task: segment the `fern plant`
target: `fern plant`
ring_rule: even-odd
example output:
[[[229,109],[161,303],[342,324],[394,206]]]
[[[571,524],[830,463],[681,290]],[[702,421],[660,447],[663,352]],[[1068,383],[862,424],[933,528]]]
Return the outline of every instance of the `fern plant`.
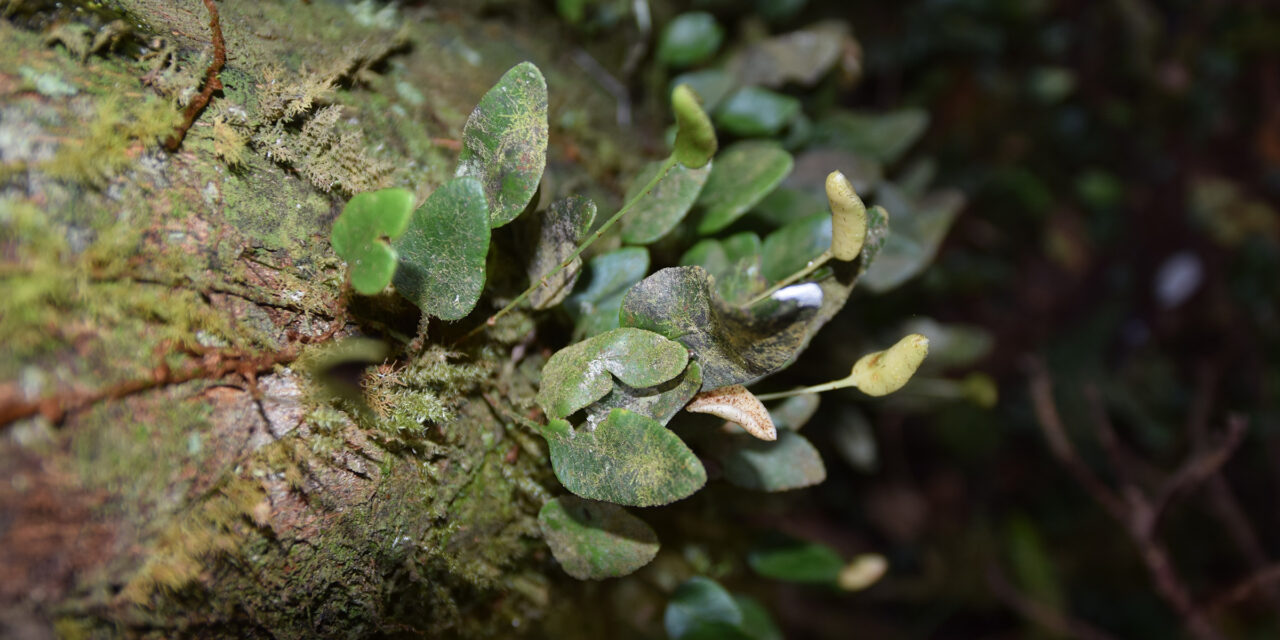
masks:
[[[495,325],[503,316],[526,305],[535,310],[564,306],[575,323],[575,341],[552,355],[542,368],[536,402],[546,420],[539,422],[512,415],[545,439],[553,471],[570,495],[547,500],[538,517],[544,536],[565,571],[579,579],[627,575],[654,558],[659,544],[653,530],[623,507],[655,507],[685,498],[704,486],[708,477],[700,457],[667,425],[682,409],[724,417],[727,429],[698,441],[699,449],[719,461],[729,482],[764,491],[789,490],[821,482],[826,474],[815,448],[796,430],[803,421],[778,408],[772,415],[762,402],[852,385],[871,395],[885,395],[903,386],[926,356],[928,340],[911,334],[891,348],[862,357],[844,381],[758,398],[746,386],[787,367],[842,306],[882,249],[888,235],[888,214],[882,207],[867,208],[842,173],[832,172],[827,181],[829,232],[818,235],[786,226],[763,239],[751,232],[715,237],[771,193],[792,168],[791,155],[776,144],[758,141],[739,142],[720,154],[714,127],[693,90],[681,84],[673,90],[671,103],[677,127],[671,155],[642,169],[620,210],[593,227],[596,205],[579,196],[557,201],[536,215],[537,241],[529,265],[530,287],[461,338],[463,342]],[[511,69],[481,100],[465,125],[457,174],[414,209],[410,192],[393,188],[354,196],[333,226],[332,245],[347,263],[351,287],[360,294],[378,294],[390,285],[428,316],[451,322],[470,315],[484,291],[491,230],[510,223],[529,207],[545,169],[548,127],[546,83],[536,66],[526,62]],[[677,265],[649,273],[647,246],[679,231],[701,236]],[[621,248],[597,256],[587,264],[591,284],[575,289],[585,250],[620,222]]]

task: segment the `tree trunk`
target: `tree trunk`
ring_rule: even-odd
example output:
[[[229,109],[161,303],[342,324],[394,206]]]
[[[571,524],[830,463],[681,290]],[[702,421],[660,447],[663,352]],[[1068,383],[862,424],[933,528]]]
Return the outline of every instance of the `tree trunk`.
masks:
[[[541,443],[506,417],[534,392],[515,359],[530,352],[528,319],[518,317],[458,355],[429,344],[417,357],[394,359],[363,377],[369,407],[365,415],[331,398],[307,366],[329,345],[348,334],[376,334],[405,343],[417,332],[416,312],[391,295],[357,299],[343,292],[345,268],[328,247],[328,228],[351,193],[393,184],[413,189],[420,200],[452,174],[462,123],[480,96],[509,66],[528,58],[544,69],[551,92],[551,174],[562,187],[607,183],[619,170],[615,104],[574,66],[539,3],[491,4],[485,23],[461,9],[380,9],[375,3],[120,0],[104,3],[0,2],[0,146],[0,465],[0,637],[315,637],[511,635],[546,613],[557,569],[542,548],[534,516],[553,481]],[[224,42],[211,35],[215,10]],[[186,112],[198,117],[180,134]],[[215,68],[221,43],[226,65]]]

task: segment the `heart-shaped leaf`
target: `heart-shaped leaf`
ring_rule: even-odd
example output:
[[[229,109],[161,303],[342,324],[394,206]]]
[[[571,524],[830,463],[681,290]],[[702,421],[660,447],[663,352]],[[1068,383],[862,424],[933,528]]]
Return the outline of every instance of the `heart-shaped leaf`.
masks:
[[[495,86],[483,96],[463,127],[462,148],[456,175],[476,177],[482,181],[489,203],[490,226],[494,228],[507,224],[524,210],[535,193],[545,168],[548,133],[546,82],[540,70],[530,62],[523,62],[506,72]]]
[[[539,512],[538,521],[545,540],[565,572],[577,579],[600,579],[630,574],[652,560],[660,546],[656,535],[649,526],[617,505],[587,500],[572,496],[562,496],[547,502]]]
[[[711,163],[697,169],[691,169],[677,162],[644,199],[640,200],[622,220],[621,235],[624,243],[642,245],[652,243],[668,233],[683,219],[695,202],[711,170]],[[632,182],[625,196],[625,201],[630,202],[656,176],[665,163],[655,162],[647,165]]]
[[[650,387],[666,382],[679,375],[688,364],[688,351],[679,344],[653,332],[631,328],[618,328],[569,346],[552,355],[544,367],[537,401],[550,418],[563,418],[604,397],[613,387],[613,376],[632,387]]]
[[[666,25],[659,38],[656,50],[656,57],[660,62],[673,67],[686,67],[704,60],[714,54],[723,40],[724,30],[710,13],[696,11],[678,15]]]
[[[575,322],[574,339],[580,339],[600,334],[618,327],[619,312],[624,295],[629,288],[644,278],[649,268],[649,255],[647,249],[640,247],[626,247],[594,257],[587,263],[585,285],[581,278],[576,291],[567,298],[563,305]]]
[[[774,136],[791,122],[800,112],[800,103],[798,99],[757,86],[746,86],[730,95],[716,110],[714,116],[715,123],[720,130],[741,137]]]
[[[815,124],[813,139],[822,141],[823,146],[839,148],[888,164],[894,163],[924,132],[929,122],[928,113],[921,109],[905,109],[884,113],[874,113],[847,111],[839,111],[828,115]]]
[[[587,426],[593,427],[606,418],[613,408],[622,408],[643,414],[665,425],[697,394],[702,385],[701,366],[695,362],[690,362],[685,371],[679,376],[667,382],[651,387],[637,388],[615,381],[613,388],[607,395],[587,408]]]
[[[397,265],[397,253],[390,243],[404,233],[413,211],[413,193],[400,187],[356,194],[349,202],[334,224],[331,233],[331,243],[336,253],[347,262],[352,286],[357,292],[367,295],[377,294],[390,284]]]
[[[700,266],[666,268],[658,271],[630,289],[624,299],[620,317],[620,325],[653,331],[683,344],[702,367],[705,390],[753,381],[779,369],[791,359],[803,340],[806,325],[815,308],[794,303],[770,304],[768,312],[757,314],[726,305],[712,290],[710,276]]]
[[[911,198],[891,184],[884,184],[878,191],[878,202],[892,212],[895,232],[887,237],[876,261],[868,270],[864,278],[866,286],[876,292],[883,292],[897,287],[919,274],[934,258],[942,241],[965,201],[964,196],[956,190],[937,191],[919,199]]]
[[[631,506],[657,506],[685,498],[704,486],[706,479],[705,470],[696,456],[674,433],[652,418],[623,409],[615,409],[593,430],[582,429],[575,432],[565,420],[553,419],[543,432],[548,444],[553,469],[560,482],[571,492],[581,497]]]
[[[736,143],[724,150],[717,159],[697,202],[705,211],[697,227],[697,232],[704,235],[716,232],[730,225],[752,207],[759,202],[784,179],[793,167],[793,160],[790,154],[775,142],[760,140],[751,140]]]
[[[795,221],[784,226],[768,236],[764,241],[762,252],[762,273],[769,281],[778,281],[805,267],[809,263],[831,247],[832,233],[832,221],[829,213],[820,212]]]
[[[444,320],[457,320],[467,315],[474,307],[484,289],[486,260],[490,236],[488,203],[482,184],[474,178],[460,177],[451,180],[435,190],[413,214],[406,231],[393,245],[399,253],[399,265],[393,280],[398,291],[426,313]]]
[[[577,245],[590,227],[596,214],[596,206],[591,200],[578,196],[572,196],[552,203],[548,209],[528,217],[521,230],[523,235],[539,239],[526,266],[531,284],[539,282],[546,274],[550,273],[575,251]],[[581,269],[581,258],[575,258],[573,262],[532,293],[528,299],[535,310],[549,308],[561,302],[571,291]]]
[[[792,431],[780,430],[776,441],[770,442],[758,439],[746,434],[717,434],[717,438],[710,446],[712,454],[723,466],[725,479],[734,485],[749,489],[771,492],[779,492],[811,486],[821,483],[826,477],[825,467],[818,452],[808,440]]]
[[[759,546],[748,553],[747,562],[756,573],[766,577],[792,582],[835,585],[845,567],[845,561],[837,551],[825,545],[787,537],[779,537]]]

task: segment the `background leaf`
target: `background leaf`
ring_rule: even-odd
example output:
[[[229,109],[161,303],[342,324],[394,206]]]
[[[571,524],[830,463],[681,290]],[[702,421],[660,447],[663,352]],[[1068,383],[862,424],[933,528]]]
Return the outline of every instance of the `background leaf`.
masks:
[[[832,235],[831,213],[821,212],[800,219],[788,224],[771,234],[764,240],[761,258],[761,266],[763,274],[769,281],[775,282],[783,279],[804,267],[811,261],[830,248]]]
[[[685,637],[698,626],[710,623],[721,623],[735,628],[743,622],[743,616],[732,596],[721,585],[710,579],[696,575],[678,586],[672,595],[664,614],[664,626],[669,637],[673,640],[679,640]]]
[[[776,135],[800,113],[800,103],[798,99],[757,86],[746,86],[727,97],[714,113],[714,120],[718,128],[724,132],[743,137],[755,137]]]
[[[929,121],[928,113],[920,109],[904,109],[883,113],[875,113],[852,111],[835,111],[815,123],[813,138],[826,146],[838,148],[861,155],[886,164],[894,163],[924,133]]]
[[[791,582],[823,584],[835,585],[846,562],[837,551],[825,545],[792,538],[784,538],[768,542],[748,553],[747,562],[755,572],[763,576]]]
[[[575,322],[574,338],[579,339],[596,335],[617,328],[619,324],[619,312],[625,294],[629,288],[644,278],[649,268],[649,251],[642,247],[625,247],[595,257],[588,262],[585,279],[580,279],[577,289],[565,301],[563,305]]]
[[[743,85],[759,85],[777,88],[789,83],[811,85],[818,81],[839,59],[849,37],[847,24],[839,21],[817,23],[803,29],[758,41],[734,54],[727,64],[728,71]]]
[[[656,50],[656,57],[660,62],[673,67],[686,67],[707,59],[719,48],[724,36],[724,30],[710,13],[698,11],[679,14],[665,26],[659,38]]]
[[[734,87],[734,79],[728,74],[721,70],[715,69],[704,69],[683,73],[675,77],[669,84],[672,89],[681,84],[687,84],[702,100],[703,109],[710,111],[715,109]]]
[[[792,156],[774,141],[752,141],[739,142],[725,149],[718,157],[697,202],[705,211],[697,226],[698,234],[710,234],[727,227],[762,199],[780,183],[793,168]]]
[[[522,230],[524,236],[538,239],[526,266],[531,285],[537,283],[546,274],[552,271],[573,253],[595,218],[596,206],[591,200],[580,196],[572,196],[552,203],[548,209],[526,217]],[[560,303],[573,288],[581,269],[581,258],[575,258],[573,262],[530,295],[530,302],[534,309],[545,309]]]
[[[369,295],[380,293],[391,281],[397,265],[397,253],[389,243],[403,234],[413,212],[414,193],[404,189],[391,188],[356,194],[346,205],[331,229],[331,243],[336,253],[347,262],[352,286],[359,293]]]
[[[536,191],[545,168],[548,133],[546,83],[540,70],[530,62],[522,62],[506,72],[495,86],[483,96],[463,127],[462,146],[456,176],[473,176],[481,180],[490,205],[490,226],[494,228],[507,224],[524,210]]]
[[[465,316],[473,309],[483,290],[485,281],[485,263],[490,237],[488,205],[482,184],[474,178],[461,177],[452,179],[433,192],[413,214],[406,231],[393,245],[399,253],[399,265],[393,280],[398,291],[426,313],[444,320],[456,320]]]
[[[649,244],[669,233],[685,216],[693,205],[702,189],[711,170],[712,162],[697,169],[691,169],[680,163],[676,163],[659,183],[623,217],[620,227],[623,242],[630,244]],[[625,201],[630,202],[657,174],[665,163],[659,161],[648,164],[633,180],[625,196]]]
[[[573,431],[566,421],[556,420],[544,432],[549,448],[553,469],[560,482],[572,493],[585,498],[641,507],[662,505],[687,497],[702,487],[706,480],[705,470],[696,456],[674,433],[652,418],[623,409],[615,409],[594,430],[582,429]]]
[[[717,439],[711,444],[712,454],[723,466],[725,479],[734,485],[749,489],[771,492],[778,492],[811,486],[821,483],[826,477],[825,467],[818,452],[808,440],[791,430],[778,430],[778,440],[772,442],[760,440],[747,434],[717,434]]]
[[[889,210],[893,225],[893,232],[886,238],[882,249],[864,276],[866,286],[875,292],[884,292],[897,287],[919,274],[932,262],[946,234],[965,202],[964,196],[956,190],[937,191],[919,199],[911,198],[887,182],[878,190],[877,203]]]
[[[683,346],[656,333],[632,328],[619,328],[568,346],[551,356],[543,369],[537,401],[547,415],[554,418],[563,418],[604,397],[614,387],[611,374],[628,385],[643,387],[658,385],[679,375],[688,364],[688,353]]]
[[[660,546],[656,534],[647,524],[617,505],[581,499],[575,496],[560,496],[546,503],[538,514],[539,525],[545,539],[564,571],[576,579],[600,579],[627,575],[649,563],[656,554]]]
[[[650,330],[680,342],[702,366],[705,389],[750,382],[779,369],[789,361],[801,344],[807,322],[814,308],[789,305],[774,308],[765,316],[726,306],[711,289],[710,277],[700,266],[666,268],[658,271],[633,287],[625,296],[619,318],[622,325]]]

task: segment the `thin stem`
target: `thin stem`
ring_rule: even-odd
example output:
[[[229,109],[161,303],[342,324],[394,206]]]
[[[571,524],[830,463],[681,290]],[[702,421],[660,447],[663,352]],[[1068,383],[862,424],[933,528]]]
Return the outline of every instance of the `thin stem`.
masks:
[[[455,342],[455,344],[463,342],[477,334],[486,327],[493,326],[496,322],[523,302],[536,290],[544,286],[561,271],[571,265],[580,255],[606,232],[626,213],[651,192],[678,162],[673,154],[666,159],[653,179],[633,198],[607,220],[597,229],[571,254],[554,269],[546,274],[536,283],[532,285],[482,324],[474,328]]]
[[[815,393],[857,386],[851,377],[846,378],[823,384],[807,387],[797,388],[789,391],[777,392],[769,394],[759,395],[757,397],[760,401],[765,401],[785,398],[808,393]]]
[[[822,266],[834,256],[829,248],[816,258],[808,263],[804,268],[792,274],[749,301],[745,306],[751,306],[769,297],[782,288],[790,285],[805,277]]]

